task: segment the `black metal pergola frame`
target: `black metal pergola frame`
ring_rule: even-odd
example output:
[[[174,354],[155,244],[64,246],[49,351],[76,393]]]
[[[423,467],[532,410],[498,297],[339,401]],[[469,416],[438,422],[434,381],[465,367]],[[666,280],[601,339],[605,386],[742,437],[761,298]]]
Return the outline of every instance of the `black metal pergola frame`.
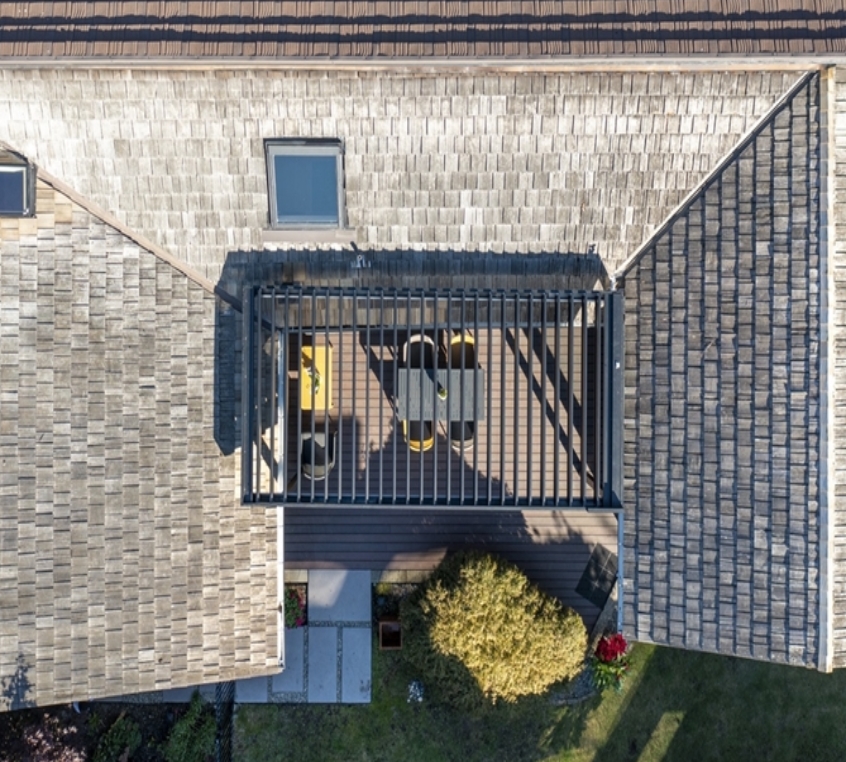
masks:
[[[242,490],[244,503],[303,504],[332,507],[407,507],[452,506],[495,509],[540,508],[620,511],[622,504],[623,357],[623,306],[620,292],[457,291],[443,290],[344,289],[280,286],[256,288],[245,293],[243,318],[242,451]],[[293,457],[298,470],[301,452],[290,453],[288,445],[296,427],[296,440],[322,432],[325,441],[331,436],[356,438],[356,427],[365,428],[365,441],[370,441],[371,412],[368,408],[372,373],[367,373],[365,390],[355,390],[355,374],[351,374],[353,398],[364,392],[363,420],[304,417],[300,403],[291,404],[289,352],[317,341],[329,345],[337,337],[337,409],[344,410],[345,341],[358,341],[369,356],[372,343],[392,346],[392,359],[379,366],[386,393],[397,390],[400,340],[415,335],[453,335],[457,330],[486,338],[484,351],[471,375],[498,374],[499,388],[513,390],[513,411],[488,391],[484,403],[485,434],[467,454],[453,494],[452,457],[439,457],[439,448],[450,447],[437,435],[431,452],[400,451],[395,436],[391,448],[366,460],[363,474],[356,471],[356,454],[339,449],[333,477],[317,481],[290,478]],[[513,462],[505,463],[505,447],[497,447],[500,464],[492,463],[492,437],[525,424],[527,431],[527,453],[513,452]],[[492,467],[518,481],[525,465],[526,494],[508,494],[502,482],[497,490],[491,480]],[[543,415],[532,406],[545,404],[556,439],[551,453],[543,436],[537,441],[532,428]],[[520,348],[518,332],[524,332],[528,349],[534,350],[536,337],[542,337],[541,350],[508,356],[506,336]],[[538,458],[541,475],[555,469],[554,488],[532,483],[533,464]],[[434,372],[452,370],[451,358],[436,355]],[[383,441],[384,415],[379,410],[376,435]],[[573,448],[574,427],[579,430],[580,449]],[[461,402],[461,426],[470,418]],[[534,363],[540,363],[540,386],[534,375]],[[571,380],[578,371],[581,388],[577,390]],[[575,484],[573,462],[581,464]],[[440,474],[437,464],[445,460],[446,472]],[[555,402],[544,403],[550,390]],[[562,365],[562,346],[568,354]],[[492,338],[499,331],[499,346]]]

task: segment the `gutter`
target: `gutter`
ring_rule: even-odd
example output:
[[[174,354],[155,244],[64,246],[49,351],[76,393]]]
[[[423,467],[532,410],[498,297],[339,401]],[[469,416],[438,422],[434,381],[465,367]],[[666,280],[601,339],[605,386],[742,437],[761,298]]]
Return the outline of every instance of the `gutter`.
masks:
[[[624,571],[624,524],[625,514],[621,510],[617,515],[618,526],[617,531],[618,556],[617,589],[617,632],[622,633],[624,630],[624,617],[623,613],[625,580]]]
[[[643,56],[639,55],[599,56],[510,57],[498,56],[465,58],[443,56],[391,57],[347,57],[327,58],[192,56],[144,57],[116,56],[112,57],[72,56],[40,57],[0,56],[0,68],[10,70],[75,68],[82,69],[225,71],[255,70],[302,71],[386,71],[424,74],[448,70],[467,73],[494,72],[498,73],[575,72],[583,73],[775,71],[805,71],[810,68],[821,69],[831,65],[846,65],[846,54],[817,54],[819,55],[783,56]]]

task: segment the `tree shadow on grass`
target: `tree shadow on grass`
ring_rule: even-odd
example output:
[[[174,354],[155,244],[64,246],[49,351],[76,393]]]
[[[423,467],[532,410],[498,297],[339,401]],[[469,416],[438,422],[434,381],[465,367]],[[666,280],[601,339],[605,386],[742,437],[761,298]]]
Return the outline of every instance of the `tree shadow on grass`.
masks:
[[[373,703],[358,722],[374,722],[373,715],[380,715],[387,728],[402,727],[402,736],[394,735],[395,742],[419,749],[421,754],[407,758],[471,761],[538,762],[564,750],[577,747],[598,697],[575,706],[557,707],[551,704],[547,695],[525,697],[512,703],[481,702],[473,711],[458,710],[444,701],[442,696],[427,685],[422,702],[408,704],[407,699],[409,682],[419,676],[415,668],[404,659],[401,652],[380,652],[374,651],[374,690]]]
[[[551,725],[548,726],[538,740],[537,750],[539,759],[546,759],[550,755],[564,751],[578,748],[587,726],[589,718],[601,701],[600,695],[595,695],[580,703],[564,707],[560,707]]]
[[[785,760],[842,760],[846,745],[846,710],[841,699],[846,686],[846,673],[823,674],[807,669],[732,657],[686,651],[662,647],[640,646],[639,678],[627,687],[615,715],[599,721],[613,726],[593,758],[595,762],[699,760],[705,762],[728,759]],[[607,694],[603,701],[614,701]]]

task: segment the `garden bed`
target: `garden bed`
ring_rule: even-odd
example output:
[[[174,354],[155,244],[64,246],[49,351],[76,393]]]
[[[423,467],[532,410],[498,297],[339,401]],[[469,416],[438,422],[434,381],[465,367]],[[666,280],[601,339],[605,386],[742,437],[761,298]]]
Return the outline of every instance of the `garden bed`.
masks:
[[[290,629],[307,626],[308,620],[308,602],[307,585],[303,583],[292,583],[284,585],[284,597],[283,610],[286,628]]]
[[[41,709],[33,708],[0,714],[0,762],[17,762],[21,760],[36,760],[70,762],[93,760],[99,744],[121,715],[136,725],[140,732],[141,744],[131,757],[131,762],[165,762],[163,750],[169,734],[175,724],[188,710],[188,704],[150,704],[82,703],[79,714],[69,705]]]
[[[398,621],[401,601],[417,589],[418,584],[410,583],[381,583],[373,584],[373,598],[372,607],[374,628],[378,628],[380,621]]]

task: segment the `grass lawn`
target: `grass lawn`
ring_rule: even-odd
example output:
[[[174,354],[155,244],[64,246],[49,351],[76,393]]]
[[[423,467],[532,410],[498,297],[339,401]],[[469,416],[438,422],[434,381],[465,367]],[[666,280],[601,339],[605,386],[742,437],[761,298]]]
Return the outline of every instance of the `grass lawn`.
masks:
[[[846,670],[827,676],[808,670],[646,646],[635,646],[627,687],[621,695],[612,691],[574,707],[554,707],[543,699],[524,700],[514,705],[492,707],[479,716],[466,716],[428,701],[410,706],[406,701],[408,680],[413,677],[395,652],[373,652],[373,703],[367,707],[273,705],[240,707],[236,723],[236,758],[241,762],[292,760],[299,762],[370,761],[572,760],[582,762],[688,760],[843,760],[846,756]]]

